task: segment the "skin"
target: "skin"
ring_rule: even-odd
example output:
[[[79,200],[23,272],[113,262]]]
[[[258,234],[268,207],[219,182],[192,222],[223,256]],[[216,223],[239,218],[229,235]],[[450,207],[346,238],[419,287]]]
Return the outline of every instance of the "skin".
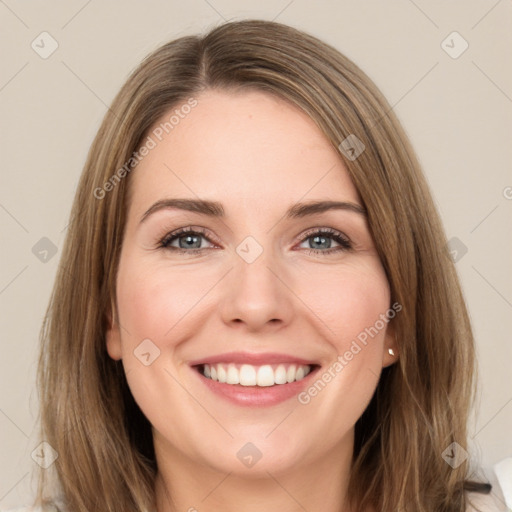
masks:
[[[270,407],[238,406],[211,392],[189,365],[190,361],[231,351],[278,352],[320,362],[321,373],[349,349],[353,340],[390,308],[390,289],[364,216],[351,211],[333,210],[302,218],[284,219],[284,212],[295,202],[322,200],[344,201],[362,205],[340,156],[310,118],[288,103],[261,92],[206,91],[196,98],[199,104],[145,157],[130,177],[131,195],[117,281],[117,312],[107,333],[107,351],[114,360],[122,359],[133,396],[153,426],[155,450],[159,469],[156,490],[158,511],[277,511],[322,510],[326,512],[349,510],[345,503],[354,439],[354,425],[372,398],[382,368],[397,361],[387,350],[395,347],[391,323],[383,329],[305,406],[294,398]],[[169,198],[198,198],[221,202],[226,213],[222,219],[176,209],[160,209],[141,222],[141,217],[157,201]],[[160,239],[176,229],[191,226],[206,229],[202,252],[182,254],[159,246]],[[308,249],[318,247],[309,233],[314,228],[331,228],[350,238],[352,249],[308,254]],[[235,250],[247,236],[252,236],[264,250],[253,263],[247,263]],[[263,456],[252,468],[245,467],[235,454],[248,442],[254,443]],[[133,353],[143,339],[149,339],[161,353],[146,367]],[[334,239],[328,238],[332,248],[341,248]]]

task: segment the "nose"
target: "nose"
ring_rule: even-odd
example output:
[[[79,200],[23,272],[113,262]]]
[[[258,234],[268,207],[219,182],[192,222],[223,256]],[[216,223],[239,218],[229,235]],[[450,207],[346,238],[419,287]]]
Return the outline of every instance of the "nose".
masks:
[[[223,322],[239,329],[245,328],[247,332],[252,332],[279,329],[290,322],[293,315],[293,303],[294,295],[285,271],[268,251],[264,251],[259,257],[250,264],[236,254],[234,256],[234,267],[223,283],[223,295],[220,306],[220,312]]]

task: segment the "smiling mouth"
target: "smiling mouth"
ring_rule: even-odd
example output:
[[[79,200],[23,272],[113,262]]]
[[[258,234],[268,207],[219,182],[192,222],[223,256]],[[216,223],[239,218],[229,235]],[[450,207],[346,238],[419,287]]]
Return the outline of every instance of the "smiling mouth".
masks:
[[[227,363],[217,363],[215,364],[202,364],[195,367],[202,376],[213,381],[235,386],[247,386],[265,387],[278,386],[300,381],[317,368],[319,365],[301,364],[291,364],[287,363],[258,365]]]

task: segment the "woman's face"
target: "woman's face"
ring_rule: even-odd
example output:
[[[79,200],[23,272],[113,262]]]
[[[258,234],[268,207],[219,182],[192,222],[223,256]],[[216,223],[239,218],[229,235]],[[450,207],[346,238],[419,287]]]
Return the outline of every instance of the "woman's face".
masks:
[[[388,323],[391,292],[371,237],[362,203],[338,153],[307,116],[285,102],[262,92],[206,92],[197,97],[194,108],[181,108],[167,135],[158,122],[149,133],[155,144],[130,175],[131,195],[117,281],[117,316],[107,334],[109,356],[122,360],[133,396],[153,426],[156,454],[222,471],[254,475],[302,467],[352,453],[354,425],[370,401],[383,367],[394,362],[387,349],[394,344]]]

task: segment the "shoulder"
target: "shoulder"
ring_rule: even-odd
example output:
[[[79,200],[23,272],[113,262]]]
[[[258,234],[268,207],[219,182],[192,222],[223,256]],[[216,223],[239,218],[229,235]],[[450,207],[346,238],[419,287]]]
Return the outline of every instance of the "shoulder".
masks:
[[[506,512],[508,510],[502,500],[497,497],[492,491],[490,494],[485,494],[474,492],[470,492],[466,494],[467,501],[466,499],[467,505],[466,512]]]

